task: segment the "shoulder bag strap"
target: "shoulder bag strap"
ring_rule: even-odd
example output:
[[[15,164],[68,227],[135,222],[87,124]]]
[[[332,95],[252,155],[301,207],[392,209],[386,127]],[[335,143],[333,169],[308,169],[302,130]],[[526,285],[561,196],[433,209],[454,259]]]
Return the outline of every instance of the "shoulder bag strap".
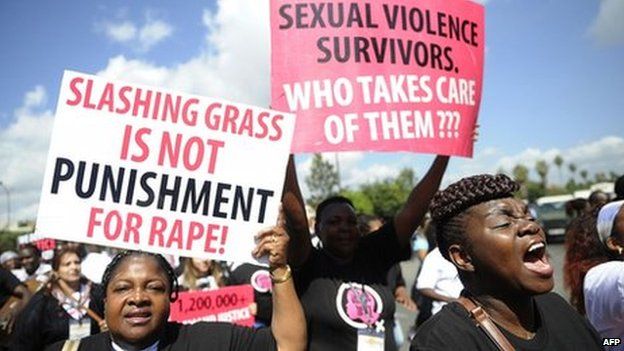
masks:
[[[66,340],[61,351],[78,351],[80,343],[80,339],[76,340]]]
[[[474,303],[471,299],[461,296],[458,301],[469,313],[476,323],[479,328],[484,331],[489,338],[497,347],[500,351],[514,351],[515,349],[500,330],[493,322],[487,313],[479,306]]]

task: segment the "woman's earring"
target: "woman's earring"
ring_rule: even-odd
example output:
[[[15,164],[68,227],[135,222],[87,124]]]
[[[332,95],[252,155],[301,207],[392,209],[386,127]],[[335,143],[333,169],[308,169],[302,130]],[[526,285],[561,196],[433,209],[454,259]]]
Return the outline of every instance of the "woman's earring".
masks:
[[[623,255],[622,254],[624,250],[622,247],[619,247],[618,249],[619,255]]]

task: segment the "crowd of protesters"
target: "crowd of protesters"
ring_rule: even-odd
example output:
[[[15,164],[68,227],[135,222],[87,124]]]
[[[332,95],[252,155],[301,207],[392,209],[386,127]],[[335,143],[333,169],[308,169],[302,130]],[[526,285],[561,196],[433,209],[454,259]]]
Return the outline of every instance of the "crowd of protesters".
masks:
[[[339,196],[326,199],[316,209],[314,227],[310,228],[291,157],[289,161],[280,224],[258,235],[255,257],[269,256],[269,267],[244,263],[229,263],[197,258],[175,258],[137,251],[123,251],[60,241],[50,262],[44,261],[37,246],[30,243],[0,255],[0,320],[2,349],[18,350],[118,350],[361,350],[395,350],[406,341],[412,350],[621,350],[614,346],[602,346],[604,340],[624,337],[624,176],[616,182],[614,200],[602,192],[595,192],[587,199],[568,204],[574,218],[566,230],[564,277],[570,304],[553,292],[553,271],[546,248],[546,237],[526,203],[513,197],[519,186],[505,175],[483,175],[467,177],[438,192],[449,157],[439,156],[417,186],[413,189],[402,209],[392,219],[358,215],[351,200]],[[168,322],[170,304],[180,291],[214,290],[229,285],[251,284],[253,279],[254,301],[248,307],[257,320],[253,329],[215,322],[184,325]],[[404,336],[395,318],[396,304],[418,314],[409,338]],[[413,287],[406,286],[399,262],[414,257],[421,262]],[[312,236],[319,238],[313,245]]]

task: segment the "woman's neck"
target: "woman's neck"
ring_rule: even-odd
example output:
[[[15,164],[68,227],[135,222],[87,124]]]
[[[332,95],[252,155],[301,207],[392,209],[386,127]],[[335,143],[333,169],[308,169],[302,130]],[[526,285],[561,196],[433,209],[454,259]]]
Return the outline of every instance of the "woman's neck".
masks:
[[[501,297],[485,294],[481,294],[474,297],[477,303],[481,305],[495,322],[513,334],[524,339],[529,339],[533,338],[537,329],[537,318],[534,306],[534,300],[532,296],[519,296]]]
[[[80,281],[70,282],[60,279],[58,279],[58,283],[63,291],[67,294],[68,292],[72,292],[71,293],[80,291],[81,286],[81,282]]]
[[[333,261],[339,265],[345,265],[350,264],[353,260],[354,256],[353,254],[348,257],[343,257],[336,255],[330,251],[326,249],[323,249],[323,250],[327,256],[331,258]]]

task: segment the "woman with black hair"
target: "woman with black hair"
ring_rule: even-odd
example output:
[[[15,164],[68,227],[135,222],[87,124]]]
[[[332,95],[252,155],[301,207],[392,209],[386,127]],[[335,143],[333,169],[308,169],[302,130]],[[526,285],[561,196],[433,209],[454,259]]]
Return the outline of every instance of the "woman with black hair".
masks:
[[[89,281],[81,275],[81,261],[78,250],[71,247],[62,247],[55,252],[52,264],[52,276],[46,286],[35,293],[18,318],[11,349],[23,351],[38,351],[59,340],[77,339],[98,333],[106,326],[101,317],[104,312],[102,287]]]
[[[348,198],[337,196],[326,199],[317,206],[316,213],[315,231],[322,243],[322,248],[312,248],[305,210],[297,182],[293,156],[289,161],[283,200],[283,207],[292,237],[289,252],[290,262],[295,268],[295,283],[305,311],[309,333],[308,350],[339,351],[361,349],[390,351],[396,348],[393,332],[395,306],[393,293],[387,285],[388,270],[399,261],[409,259],[411,254],[411,237],[427,212],[429,202],[437,190],[449,160],[448,156],[438,156],[425,176],[411,192],[402,209],[379,229],[363,237],[358,229],[355,207]]]
[[[169,264],[161,255],[134,251],[126,251],[117,255],[108,266],[103,278],[103,284],[105,291],[105,317],[109,331],[80,340],[73,350],[110,350],[121,351],[150,350],[184,351],[203,350],[253,350],[264,351],[268,350],[293,351],[303,350],[305,346],[306,332],[303,314],[292,283],[290,269],[286,262],[286,249],[288,242],[288,236],[281,226],[260,233],[254,255],[258,257],[267,255],[272,273],[273,291],[273,317],[271,328],[256,330],[226,323],[211,323],[201,322],[190,325],[184,325],[167,322],[170,309],[170,302],[175,300],[179,289],[174,271]],[[70,347],[71,342],[53,344],[48,350],[60,350],[64,347]]]
[[[601,343],[595,330],[559,296],[549,292],[553,287],[553,269],[547,256],[545,234],[530,213],[526,204],[512,195],[520,187],[505,175],[479,175],[462,179],[435,195],[431,205],[431,214],[437,229],[437,241],[441,254],[456,266],[465,288],[459,301],[448,304],[419,328],[409,350],[601,350]]]

